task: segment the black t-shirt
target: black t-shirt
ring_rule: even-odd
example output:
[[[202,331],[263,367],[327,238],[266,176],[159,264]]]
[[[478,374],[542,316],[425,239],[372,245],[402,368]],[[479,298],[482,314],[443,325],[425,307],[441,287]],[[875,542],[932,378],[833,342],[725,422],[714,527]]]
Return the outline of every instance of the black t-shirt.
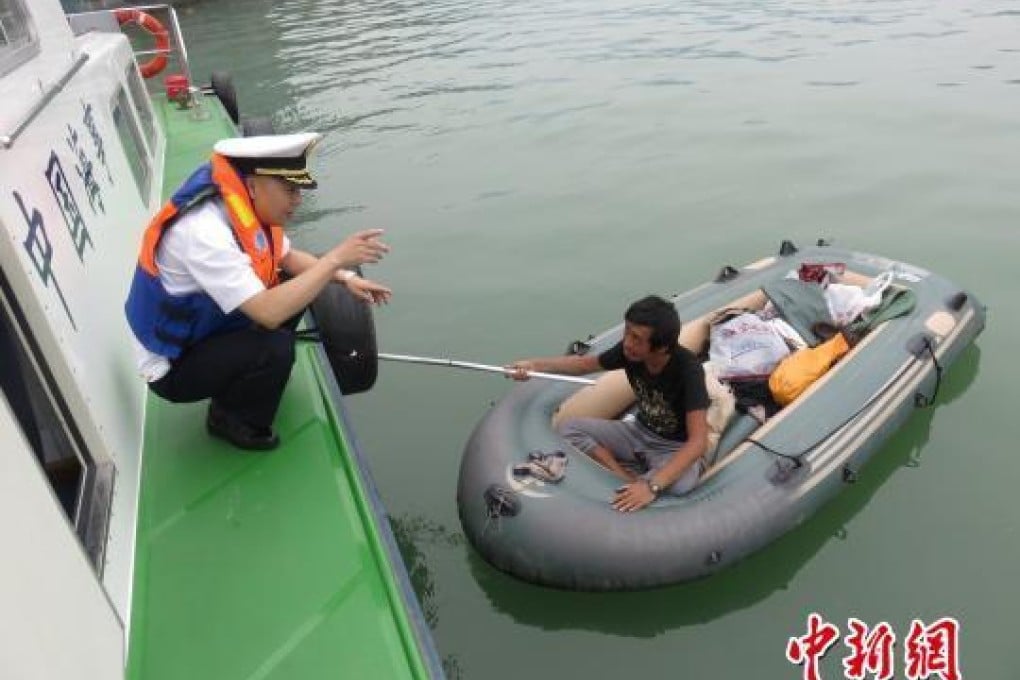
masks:
[[[626,359],[621,342],[597,356],[599,364],[605,370],[625,369],[627,378],[635,392],[638,406],[637,419],[645,427],[664,438],[677,441],[687,441],[686,412],[707,409],[709,402],[702,365],[688,349],[678,346],[661,372],[654,376],[649,373],[642,362],[631,362]]]

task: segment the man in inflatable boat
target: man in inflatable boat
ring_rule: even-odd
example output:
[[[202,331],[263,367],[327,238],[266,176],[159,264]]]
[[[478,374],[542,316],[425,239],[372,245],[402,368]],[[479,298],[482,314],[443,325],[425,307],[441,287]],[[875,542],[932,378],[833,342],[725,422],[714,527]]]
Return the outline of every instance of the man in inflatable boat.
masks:
[[[565,420],[558,428],[566,440],[628,482],[616,490],[612,503],[615,509],[626,512],[641,510],[662,493],[680,495],[694,488],[703,469],[703,457],[708,447],[708,427],[706,417],[709,402],[702,365],[691,352],[677,343],[680,323],[675,307],[661,297],[649,296],[633,303],[626,311],[622,341],[599,355],[568,355],[515,361],[510,367],[513,379],[526,380],[530,371],[582,375],[601,370],[623,369],[637,399],[636,419],[614,420],[579,418]],[[634,469],[645,471],[639,476]]]
[[[307,169],[307,158],[322,136],[312,133],[234,138],[217,141],[210,161],[196,170],[152,219],[145,232],[125,311],[136,341],[139,371],[154,393],[172,402],[192,402],[211,397],[207,420],[208,433],[244,449],[273,449],[280,441],[271,427],[294,361],[294,328],[303,311],[329,282],[338,281],[367,302],[382,303],[390,298],[390,289],[357,276],[352,268],[377,261],[389,250],[380,240],[381,230],[359,231],[319,257],[293,247],[282,229],[302,202],[302,191],[318,186]],[[289,278],[281,281],[281,269]]]

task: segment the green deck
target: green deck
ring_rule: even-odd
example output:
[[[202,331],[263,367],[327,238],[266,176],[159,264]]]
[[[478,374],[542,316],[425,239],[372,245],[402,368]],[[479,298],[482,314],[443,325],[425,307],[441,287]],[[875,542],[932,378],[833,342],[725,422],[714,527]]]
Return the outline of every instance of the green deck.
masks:
[[[204,429],[205,403],[173,406],[150,395],[142,465],[128,675],[135,680],[263,678],[426,678],[431,671],[415,631],[414,608],[402,599],[401,567],[392,566],[386,547],[387,526],[380,527],[341,418],[331,403],[329,382],[320,370],[313,345],[302,345],[276,422],[283,444],[270,453],[242,453],[208,436]],[[164,194],[171,190],[208,154],[214,139],[235,134],[216,106],[213,119],[197,124],[181,112],[164,107],[159,114],[170,138]]]

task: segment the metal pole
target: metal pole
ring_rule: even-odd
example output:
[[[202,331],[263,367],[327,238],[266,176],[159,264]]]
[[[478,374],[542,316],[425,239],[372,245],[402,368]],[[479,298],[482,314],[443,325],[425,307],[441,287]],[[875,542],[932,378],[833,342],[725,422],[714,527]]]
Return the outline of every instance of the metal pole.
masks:
[[[504,367],[449,359],[383,353],[377,353],[380,360],[458,368],[509,375],[511,371]],[[533,371],[528,373],[529,377],[543,379],[587,385],[594,384],[595,380],[588,378]]]

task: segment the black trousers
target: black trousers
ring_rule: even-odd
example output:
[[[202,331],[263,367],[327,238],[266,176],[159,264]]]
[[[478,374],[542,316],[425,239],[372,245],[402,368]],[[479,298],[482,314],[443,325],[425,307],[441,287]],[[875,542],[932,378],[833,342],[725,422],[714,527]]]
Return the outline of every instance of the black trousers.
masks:
[[[275,330],[253,327],[208,338],[187,349],[182,355],[172,362],[170,371],[160,379],[148,384],[154,393],[171,402],[192,402],[210,398],[217,407],[231,416],[257,427],[271,427],[291,372],[295,356],[295,336],[292,326],[288,325]]]

